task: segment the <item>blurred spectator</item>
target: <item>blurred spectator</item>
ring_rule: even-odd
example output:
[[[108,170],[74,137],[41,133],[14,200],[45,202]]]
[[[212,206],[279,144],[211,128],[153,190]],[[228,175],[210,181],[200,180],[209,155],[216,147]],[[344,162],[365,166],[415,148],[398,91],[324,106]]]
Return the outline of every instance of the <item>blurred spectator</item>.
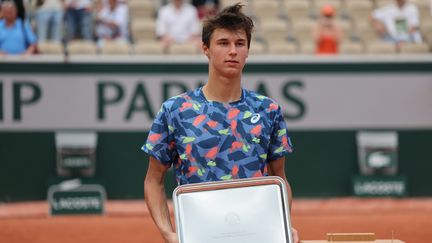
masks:
[[[98,41],[108,40],[112,40],[124,42],[128,42],[128,18],[129,20],[128,8],[126,4],[122,3],[118,0],[108,0],[108,2],[105,2],[101,10],[97,13],[96,22],[96,36],[98,39]]]
[[[164,6],[159,9],[156,24],[156,33],[162,44],[165,49],[169,47],[172,43],[179,43],[192,42],[198,44],[199,40],[198,36],[200,31],[200,22],[198,18],[198,14],[196,8],[190,4],[185,2],[185,0],[172,0],[171,2]]]
[[[1,4],[1,8],[3,19],[0,20],[0,55],[11,54],[31,54],[35,52],[37,39],[31,28],[30,24],[26,21],[20,19],[17,14],[17,9],[16,4],[12,1],[6,1]]]
[[[36,28],[38,40],[41,42],[45,42],[47,40],[51,40],[57,42],[61,42],[62,38],[63,30],[63,0],[36,0]]]
[[[316,46],[316,54],[334,54],[338,53],[338,47],[342,37],[342,33],[340,27],[336,24],[334,19],[335,13],[335,9],[330,5],[324,5],[321,9],[321,15],[314,30],[314,35]]]
[[[410,3],[405,0],[395,0],[396,3],[387,5],[373,11],[372,16],[372,20],[375,28],[378,32],[384,41],[392,42],[398,44],[402,42],[411,42],[418,43],[422,42],[422,39],[419,30],[420,21],[419,16],[419,12],[416,6],[412,3]]]
[[[210,17],[214,16],[217,14],[219,7],[219,1],[217,0],[192,0],[192,5],[193,5],[197,8],[198,12],[198,16],[200,20]]]
[[[1,3],[8,1],[13,1],[15,4],[17,11],[17,17],[22,20],[24,20],[26,17],[25,9],[23,0],[0,0],[0,4]],[[0,18],[2,18],[1,14],[0,13]]]
[[[70,40],[78,38],[77,30],[79,30],[82,39],[89,40],[93,40],[92,11],[92,0],[65,0],[65,4],[66,10],[65,14],[66,34],[66,39]]]

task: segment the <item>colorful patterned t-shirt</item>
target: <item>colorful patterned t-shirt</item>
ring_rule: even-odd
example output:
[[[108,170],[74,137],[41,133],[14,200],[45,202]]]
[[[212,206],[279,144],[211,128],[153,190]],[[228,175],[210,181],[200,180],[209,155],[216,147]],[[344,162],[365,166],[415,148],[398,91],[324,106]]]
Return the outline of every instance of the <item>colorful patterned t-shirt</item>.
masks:
[[[292,148],[282,113],[279,105],[269,98],[244,89],[240,100],[232,103],[225,103],[210,101],[205,98],[201,88],[170,98],[164,102],[152,126],[147,140],[142,149],[168,167],[174,165],[177,183],[184,184],[208,181],[213,181],[264,176],[268,175],[267,170],[267,163],[275,160],[291,152]]]

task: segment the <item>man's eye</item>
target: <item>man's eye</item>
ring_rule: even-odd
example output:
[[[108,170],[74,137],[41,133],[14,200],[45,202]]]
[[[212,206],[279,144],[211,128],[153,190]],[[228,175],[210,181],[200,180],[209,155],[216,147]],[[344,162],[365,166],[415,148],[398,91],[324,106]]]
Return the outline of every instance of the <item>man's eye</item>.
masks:
[[[235,45],[239,46],[245,46],[245,43],[241,42],[240,42]]]

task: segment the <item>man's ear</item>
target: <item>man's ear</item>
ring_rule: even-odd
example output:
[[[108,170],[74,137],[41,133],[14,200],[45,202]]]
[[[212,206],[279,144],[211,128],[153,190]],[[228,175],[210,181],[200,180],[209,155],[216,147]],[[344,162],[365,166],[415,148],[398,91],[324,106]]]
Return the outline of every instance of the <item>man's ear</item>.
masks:
[[[202,50],[204,54],[208,57],[209,57],[209,49],[207,45],[203,43],[202,46]]]

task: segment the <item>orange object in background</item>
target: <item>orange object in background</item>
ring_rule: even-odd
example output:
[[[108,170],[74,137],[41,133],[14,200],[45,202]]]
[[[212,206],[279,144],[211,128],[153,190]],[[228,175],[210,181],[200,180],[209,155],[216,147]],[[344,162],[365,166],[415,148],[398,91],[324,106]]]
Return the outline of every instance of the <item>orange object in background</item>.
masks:
[[[338,53],[338,41],[334,36],[328,35],[324,35],[320,36],[318,41],[317,44],[316,54],[334,54]]]

